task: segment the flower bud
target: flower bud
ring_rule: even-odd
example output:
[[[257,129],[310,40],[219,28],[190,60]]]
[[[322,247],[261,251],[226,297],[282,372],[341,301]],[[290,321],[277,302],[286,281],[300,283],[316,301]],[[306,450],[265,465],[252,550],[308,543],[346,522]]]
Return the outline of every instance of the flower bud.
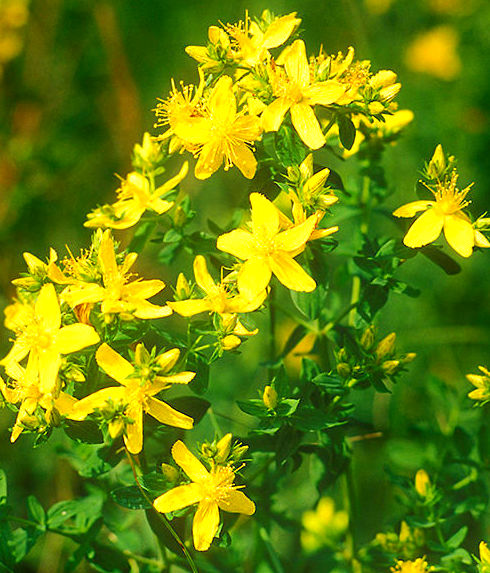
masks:
[[[110,435],[112,439],[114,439],[121,435],[123,433],[125,425],[124,420],[121,418],[116,418],[112,420],[111,420],[108,425],[108,430]]]
[[[174,215],[173,220],[176,227],[182,227],[185,223],[187,220],[187,216],[183,208],[179,205],[175,208],[174,213]]]
[[[54,407],[47,409],[45,413],[45,418],[48,424],[52,426],[57,427],[61,424],[61,416],[58,410]]]
[[[171,465],[166,463],[162,463],[161,466],[161,471],[166,480],[172,483],[177,483],[179,480],[180,476],[179,472],[176,468]]]
[[[447,165],[444,153],[441,144],[438,144],[430,161],[427,170],[428,175],[433,179],[437,179],[441,178],[445,170]]]
[[[184,300],[190,298],[191,291],[190,286],[188,281],[182,272],[180,272],[177,279],[175,292],[176,296],[176,300]]]
[[[231,450],[232,438],[232,433],[227,433],[224,437],[219,440],[216,447],[217,451],[215,457],[216,462],[221,463],[225,462],[229,455]]]
[[[374,325],[370,325],[363,333],[360,340],[361,345],[364,350],[369,351],[373,346],[375,339],[375,329]]]
[[[399,92],[401,88],[401,83],[397,83],[392,85],[385,87],[380,90],[379,95],[380,100],[384,103],[388,103],[392,101],[396,96]]]
[[[276,408],[278,401],[278,395],[276,390],[272,386],[268,385],[264,388],[262,399],[264,404],[267,408],[272,410]]]
[[[400,365],[400,361],[398,360],[387,360],[382,363],[382,368],[384,372],[388,375],[392,375],[396,372]]]
[[[164,373],[169,372],[173,368],[177,362],[180,356],[180,350],[177,348],[173,348],[161,354],[156,357],[156,361],[160,369]]]
[[[238,347],[241,343],[241,341],[239,337],[235,335],[226,335],[221,341],[221,346],[223,350],[228,351],[232,350]]]
[[[424,469],[419,469],[416,474],[415,479],[415,488],[417,492],[421,497],[425,498],[427,497],[431,487],[430,477]]]
[[[413,361],[416,358],[417,354],[412,352],[413,353],[408,353],[403,356],[400,360],[401,363],[409,363]]]
[[[395,348],[396,334],[397,333],[393,332],[388,335],[379,342],[377,346],[375,352],[377,357],[379,361],[386,356],[392,354]]]
[[[337,372],[341,377],[345,378],[349,378],[351,374],[351,368],[349,364],[344,362],[341,362],[337,364],[336,368]]]

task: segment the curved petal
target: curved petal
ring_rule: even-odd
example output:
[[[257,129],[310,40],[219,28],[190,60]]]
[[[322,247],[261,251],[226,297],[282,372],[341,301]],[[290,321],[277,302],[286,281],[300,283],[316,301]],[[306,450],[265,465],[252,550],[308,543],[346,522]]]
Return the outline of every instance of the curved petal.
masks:
[[[475,234],[473,226],[469,220],[456,214],[446,216],[444,223],[444,234],[449,245],[460,255],[466,258],[471,256],[475,242]]]
[[[151,209],[160,215],[166,212],[173,207],[174,203],[173,201],[168,201],[161,199],[157,197],[152,197],[148,202],[147,207]]]
[[[36,302],[35,305],[35,313],[37,317],[42,319],[43,324],[46,329],[53,330],[59,329],[61,322],[61,313],[57,295],[53,284],[47,284],[42,287]]]
[[[476,230],[474,231],[475,235],[474,242],[475,240],[475,246],[482,248],[490,248],[490,242],[480,231]]]
[[[200,152],[198,161],[195,167],[195,177],[198,179],[203,180],[208,178],[219,169],[223,162],[225,156],[223,146],[223,139],[219,138],[220,139],[214,138],[203,146]]]
[[[192,418],[174,409],[167,404],[153,397],[148,397],[146,403],[146,412],[162,423],[171,426],[186,429],[191,429],[194,422]]]
[[[242,265],[237,278],[238,291],[247,298],[252,299],[255,297],[267,287],[270,281],[272,273],[269,257],[251,257]]]
[[[311,176],[306,182],[303,187],[303,194],[312,194],[323,188],[330,174],[330,168],[324,168]]]
[[[278,131],[284,119],[285,115],[290,108],[291,104],[286,98],[280,97],[267,106],[267,107],[263,112],[261,118],[263,130],[267,132],[274,131]]]
[[[169,513],[181,509],[198,502],[202,499],[202,493],[201,486],[196,483],[189,484],[178,486],[163,494],[154,500],[153,505],[158,512],[162,513]]]
[[[301,19],[296,18],[296,11],[289,14],[273,20],[265,32],[263,39],[263,44],[266,49],[274,48],[283,44],[291,35],[301,22]]]
[[[212,306],[209,300],[205,299],[187,299],[189,300],[177,301],[169,301],[167,304],[173,311],[185,317],[189,317],[202,312],[208,312],[212,310]]]
[[[194,546],[197,551],[204,551],[208,550],[218,529],[219,523],[219,511],[217,503],[213,501],[209,502],[201,501],[199,505],[193,521],[193,534]]]
[[[79,285],[72,285],[65,288],[60,297],[72,308],[81,304],[99,302],[103,300],[106,293],[105,288],[97,284],[83,284]]]
[[[99,366],[112,378],[122,384],[126,384],[126,379],[134,372],[134,368],[132,364],[115,351],[104,342],[96,351],[96,360]]]
[[[154,195],[161,197],[163,195],[174,189],[186,176],[188,172],[189,163],[186,160],[179,171],[179,173],[164,183],[159,187],[155,191]]]
[[[239,513],[247,515],[252,515],[255,511],[255,504],[244,494],[240,491],[235,489],[231,490],[226,498],[218,501],[219,508],[225,511],[235,513]]]
[[[196,282],[201,289],[207,294],[212,296],[216,294],[219,290],[215,282],[211,276],[208,270],[207,265],[205,258],[201,255],[197,255],[194,260],[193,267],[194,274]]]
[[[208,107],[213,121],[225,125],[231,125],[236,116],[236,99],[233,90],[233,81],[231,77],[224,75],[218,81],[212,91],[208,103]]]
[[[229,158],[235,166],[236,165],[246,179],[252,179],[255,175],[257,167],[257,161],[254,154],[248,145],[243,142],[236,142],[238,143],[231,144],[229,150]]]
[[[174,128],[175,134],[181,139],[188,143],[195,145],[202,145],[209,141],[212,135],[212,123],[208,117],[196,117],[180,121],[176,121]]]
[[[306,273],[306,272],[291,256],[284,252],[276,252],[271,258],[270,262],[272,271],[283,285],[292,290],[304,292],[312,292],[316,287],[316,283],[312,277]]]
[[[312,105],[316,104],[326,106],[335,102],[345,93],[345,86],[335,81],[326,81],[324,82],[317,82],[303,90],[303,95]]]
[[[431,206],[435,205],[435,201],[421,200],[417,201],[411,202],[400,207],[393,212],[393,215],[397,217],[402,217],[409,218],[414,216],[417,212],[427,210]]]
[[[9,352],[0,362],[0,364],[6,365],[10,362],[19,362],[25,358],[29,352],[31,348],[27,341],[22,338],[15,341],[12,347]]]
[[[62,416],[68,416],[72,411],[74,406],[78,401],[77,399],[70,395],[64,392],[60,392],[59,396],[54,400],[54,405],[59,412]]]
[[[132,454],[136,454],[140,453],[143,447],[143,410],[140,403],[136,402],[129,405],[128,406],[125,412],[126,416],[130,418],[134,423],[126,423],[125,430],[124,441],[128,451]]]
[[[82,349],[88,346],[95,344],[100,340],[99,336],[93,327],[85,324],[77,323],[79,324],[72,324],[62,327],[58,332],[56,336],[56,349],[61,354],[68,354]]]
[[[293,125],[303,142],[312,149],[320,149],[325,143],[325,138],[320,127],[320,125],[310,105],[303,103],[296,103],[291,108],[291,117]]]
[[[304,41],[298,39],[293,42],[284,60],[284,66],[288,77],[296,83],[302,88],[309,86],[310,77],[310,73]]]
[[[309,216],[306,221],[278,234],[275,240],[275,247],[279,250],[289,251],[290,252],[302,248],[309,239],[316,226],[318,220],[316,214]]]
[[[189,450],[182,441],[178,440],[173,446],[171,452],[172,456],[177,464],[179,465],[190,479],[195,482],[201,482],[207,480],[210,474],[204,466]]]
[[[79,421],[84,419],[96,409],[103,407],[108,401],[112,401],[116,403],[123,401],[125,394],[125,389],[122,387],[108,387],[100,390],[80,400],[74,404],[72,410],[67,415],[68,418],[74,420]]]
[[[152,280],[137,280],[125,285],[122,290],[122,297],[135,297],[145,299],[149,298],[153,296],[159,292],[165,287],[165,283],[163,281],[156,279]]]
[[[40,392],[44,394],[54,392],[56,389],[56,383],[57,377],[61,363],[61,355],[55,350],[50,349],[42,351],[38,355],[39,383]]]
[[[434,207],[425,212],[412,224],[404,238],[402,243],[411,248],[416,248],[424,246],[436,240],[439,236],[442,230],[444,222],[444,215],[440,214]]]
[[[279,213],[276,206],[262,194],[254,192],[250,195],[251,211],[253,234],[260,241],[271,241],[277,234],[280,227]]]
[[[238,258],[244,260],[248,259],[254,255],[255,251],[255,242],[252,234],[242,229],[237,229],[227,233],[226,233],[218,237],[217,242],[217,248],[225,252],[229,253]]]
[[[180,372],[181,373],[172,374],[164,376],[159,376],[155,377],[150,395],[154,395],[162,390],[172,384],[188,384],[195,377],[195,373],[190,371]],[[156,392],[153,392],[155,387]]]
[[[133,305],[135,309],[131,312],[136,318],[147,319],[153,319],[166,317],[172,314],[172,309],[168,306],[161,306],[155,305],[147,301],[135,300],[129,300],[128,303]]]

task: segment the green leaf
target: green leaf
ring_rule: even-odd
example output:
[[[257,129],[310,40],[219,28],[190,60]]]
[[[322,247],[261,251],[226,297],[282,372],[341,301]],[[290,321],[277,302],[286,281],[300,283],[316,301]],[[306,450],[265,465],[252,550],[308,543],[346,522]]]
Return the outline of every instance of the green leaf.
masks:
[[[146,499],[136,484],[117,488],[110,492],[111,498],[120,505],[128,509],[138,510],[139,509],[148,509],[152,506]]]
[[[129,252],[141,253],[148,239],[152,233],[155,228],[156,224],[155,222],[143,222],[138,225],[135,232],[133,237],[128,247]]]
[[[254,399],[256,400],[237,401],[237,405],[242,411],[252,416],[259,417],[264,417],[267,413],[267,409],[262,400]]]
[[[351,119],[346,115],[340,115],[337,120],[339,131],[339,138],[342,145],[345,149],[350,150],[353,146],[356,134],[356,129]]]
[[[168,490],[171,484],[160,472],[155,471],[142,475],[139,480],[146,490],[152,493],[156,493],[157,496],[164,492]]]
[[[193,418],[195,425],[203,418],[210,406],[210,402],[202,398],[195,396],[183,396],[167,400],[168,403],[177,410]]]
[[[68,437],[75,441],[90,444],[101,444],[104,440],[102,433],[96,423],[90,420],[78,421],[74,421],[66,419],[63,425],[63,428]]]
[[[311,406],[301,406],[292,417],[295,427],[303,431],[320,430],[334,427],[345,424],[347,420],[332,419],[331,415],[326,413]]]
[[[299,404],[300,400],[298,399],[286,399],[281,401],[278,405],[275,410],[277,416],[282,417],[287,417],[292,415],[296,410]]]
[[[296,307],[302,312],[302,314],[310,320],[314,320],[319,317],[320,313],[325,306],[327,295],[327,291],[322,285],[318,284],[315,290],[311,292],[290,291],[291,298]]]
[[[461,270],[461,266],[448,255],[438,248],[432,245],[428,245],[420,249],[421,253],[435,264],[441,268],[445,273],[449,275],[453,275],[458,274]]]
[[[446,542],[446,544],[449,548],[454,549],[458,548],[463,542],[465,538],[468,531],[468,527],[467,526],[463,526],[449,539]]]
[[[130,573],[132,569],[131,568],[126,557],[120,551],[115,548],[96,543],[93,548],[95,550],[88,553],[88,560],[97,572],[98,571],[105,573]]]
[[[293,128],[287,124],[283,123],[280,129],[275,135],[274,143],[276,156],[280,162],[285,167],[295,165],[299,165],[305,158],[307,154],[307,149]]]
[[[7,479],[5,471],[2,469],[0,469],[0,506],[6,504],[7,498]]]
[[[36,522],[43,531],[46,527],[46,514],[42,506],[35,496],[29,495],[27,499],[27,510],[29,519]]]
[[[164,522],[171,526],[172,528],[182,540],[186,538],[185,525],[185,517],[174,517],[171,521],[166,518],[165,515],[160,514],[153,509],[145,511],[148,523],[162,545],[167,549],[182,557],[183,553],[181,547],[172,534]]]
[[[201,356],[194,354],[189,357],[187,367],[192,371],[196,372],[196,375],[192,381],[187,385],[191,390],[197,394],[202,394],[206,392],[209,384],[209,366]]]
[[[47,512],[47,527],[50,529],[56,529],[61,528],[70,533],[86,533],[90,528],[101,515],[102,509],[103,498],[100,492],[99,492],[83,498],[59,502],[53,505]]]
[[[308,358],[302,358],[300,377],[302,381],[307,383],[310,382],[317,376],[322,372],[318,364],[312,360]]]

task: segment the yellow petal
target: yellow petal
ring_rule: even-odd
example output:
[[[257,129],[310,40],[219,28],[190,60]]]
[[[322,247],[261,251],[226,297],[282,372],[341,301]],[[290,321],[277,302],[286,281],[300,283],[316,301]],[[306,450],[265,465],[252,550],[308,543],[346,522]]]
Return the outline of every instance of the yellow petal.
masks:
[[[217,244],[218,249],[231,254],[240,259],[245,260],[253,256],[255,252],[255,242],[252,234],[242,229],[237,229],[227,233],[226,233],[218,237]]]
[[[252,515],[255,511],[255,504],[244,494],[238,490],[231,490],[226,498],[224,498],[218,502],[219,508],[225,511],[235,513],[239,513],[247,515]]]
[[[172,314],[172,309],[168,306],[161,306],[155,305],[147,301],[134,301],[134,307],[135,307],[132,313],[136,318],[147,319],[153,319],[166,317]],[[133,302],[130,299],[129,303]]]
[[[124,286],[123,289],[123,296],[139,298],[145,299],[149,298],[153,296],[159,292],[165,287],[165,283],[163,281],[156,279],[152,280],[137,280]]]
[[[246,142],[251,142],[257,140],[260,136],[262,132],[261,121],[254,115],[244,115],[236,118],[230,131],[230,136]]]
[[[475,239],[475,235],[473,227],[469,220],[457,214],[445,216],[444,225],[444,234],[448,243],[457,253],[466,258],[472,255]]]
[[[35,305],[35,312],[36,316],[42,319],[43,325],[46,328],[52,330],[57,330],[61,324],[61,313],[57,295],[53,284],[47,284],[42,287]]]
[[[290,108],[291,104],[286,98],[282,98],[280,97],[267,106],[261,117],[262,124],[264,131],[268,132],[273,131],[278,131],[278,130],[282,123],[285,115]]]
[[[303,142],[312,149],[320,149],[325,143],[325,138],[320,127],[320,125],[311,107],[304,103],[296,103],[291,108],[291,117],[293,125]]]
[[[440,214],[436,209],[432,208],[422,214],[411,226],[403,240],[404,244],[411,248],[416,248],[424,246],[436,240],[440,236],[444,222],[444,215]]]
[[[88,346],[95,344],[100,340],[99,336],[93,327],[85,324],[73,324],[62,327],[58,332],[56,338],[56,347],[59,353],[64,354],[68,354],[82,349]]]
[[[162,389],[167,386],[173,384],[188,384],[195,376],[194,372],[185,371],[181,372],[164,376],[159,376],[155,377],[154,381],[153,386],[161,385]]]
[[[182,301],[176,301],[174,302],[170,301],[167,303],[170,308],[182,316],[187,317],[193,316],[202,312],[208,312],[212,310],[212,305],[208,300],[204,299],[189,299]]]
[[[303,247],[310,237],[317,223],[317,215],[311,215],[306,221],[278,234],[275,240],[275,247],[279,250],[290,251],[288,252],[295,251]]]
[[[481,248],[490,248],[490,242],[480,231],[476,230],[474,232],[475,237],[474,235],[475,246],[477,246]]]
[[[219,169],[225,156],[223,146],[223,138],[218,139],[214,139],[204,145],[201,150],[198,161],[195,168],[195,177],[198,179],[203,180],[208,178]]]
[[[58,398],[54,401],[54,405],[59,412],[63,416],[68,416],[72,411],[74,406],[78,401],[77,399],[70,395],[64,392],[60,392]]]
[[[187,176],[188,170],[189,165],[187,161],[185,161],[182,166],[178,174],[173,177],[156,189],[155,195],[161,196],[167,193],[172,190]]]
[[[402,217],[409,218],[414,216],[417,212],[427,210],[431,206],[435,205],[435,201],[422,200],[411,202],[400,207],[393,212],[393,215],[397,217]]]
[[[335,81],[327,81],[323,82],[318,82],[310,86],[303,91],[303,95],[312,105],[316,104],[326,106],[335,102],[345,93],[345,86]]]
[[[193,521],[193,534],[194,546],[197,551],[204,551],[208,550],[217,531],[219,524],[219,511],[217,503],[215,501],[207,502],[201,501],[199,505]]]
[[[236,114],[236,99],[233,90],[233,81],[231,77],[225,75],[220,78],[213,89],[209,98],[208,107],[213,121],[222,125],[229,125],[234,121]]]
[[[98,364],[109,376],[122,384],[126,384],[126,380],[134,371],[134,366],[105,343],[104,343],[96,350],[96,360]]]
[[[70,419],[79,421],[84,419],[96,409],[104,407],[109,400],[113,401],[115,403],[119,403],[124,400],[125,394],[125,389],[122,387],[108,387],[100,390],[76,402],[71,411],[67,416]]]
[[[490,550],[488,547],[487,543],[486,543],[482,541],[479,545],[479,549],[480,557],[481,560],[485,565],[490,564]]]
[[[236,165],[243,175],[245,177],[252,180],[255,175],[257,167],[257,161],[252,151],[246,143],[239,142],[234,144],[230,145],[229,154],[229,158],[235,166]]]
[[[174,203],[173,201],[168,201],[158,198],[152,198],[149,202],[148,200],[147,208],[151,209],[160,215],[166,212],[173,207]]]
[[[201,482],[207,480],[209,477],[209,473],[204,466],[188,449],[183,442],[179,440],[173,446],[171,452],[175,461],[183,470],[190,479],[195,482]]]
[[[207,294],[211,296],[215,295],[219,290],[215,282],[212,278],[208,270],[205,258],[201,255],[197,255],[194,260],[193,266],[194,274],[196,282],[201,289]]]
[[[143,445],[143,411],[140,403],[132,403],[126,408],[125,415],[133,420],[133,423],[127,424],[125,428],[124,442],[128,450],[131,454],[137,454],[141,452]]]
[[[167,404],[153,397],[149,397],[146,402],[146,411],[161,423],[171,426],[186,429],[191,429],[194,422],[192,418],[174,409]]]
[[[67,286],[61,294],[61,298],[72,308],[81,304],[101,302],[105,295],[105,288],[96,284],[88,284]]]
[[[263,40],[263,44],[266,49],[274,48],[283,44],[291,35],[301,22],[301,19],[296,18],[296,12],[294,12],[276,19],[271,23],[265,32]]]
[[[195,483],[191,483],[173,488],[154,500],[153,504],[156,510],[162,513],[167,513],[181,509],[198,502],[202,499],[202,491],[200,485]]]
[[[268,257],[251,257],[242,265],[237,278],[238,291],[247,298],[252,299],[265,289],[268,285],[270,281],[272,272]]]
[[[212,129],[213,125],[209,118],[199,117],[191,118],[184,121],[178,121],[174,128],[176,135],[183,140],[194,145],[201,145],[209,141],[212,136]]]
[[[99,253],[99,262],[102,270],[104,285],[108,288],[111,284],[119,274],[116,260],[113,240],[109,231],[105,231],[100,244]]]
[[[278,251],[270,258],[270,263],[272,271],[283,285],[290,289],[295,291],[310,292],[316,288],[316,284],[313,278],[306,273],[306,272],[291,256],[284,252]]]
[[[0,363],[5,365],[11,362],[18,362],[24,359],[30,351],[30,347],[26,341],[22,339],[17,339],[14,343],[11,349],[7,355],[0,361]]]
[[[309,85],[310,73],[308,62],[306,54],[305,44],[303,40],[296,40],[291,46],[284,60],[284,64],[288,77],[303,88]]]
[[[312,194],[322,189],[324,186],[329,176],[330,172],[330,168],[325,168],[310,177],[306,182],[303,187],[303,192],[306,194]],[[334,200],[337,200],[336,196]]]
[[[38,357],[39,379],[39,388],[42,393],[50,393],[56,391],[56,382],[59,369],[61,365],[61,355],[55,350],[48,349],[40,352]]]
[[[252,209],[251,213],[253,234],[260,241],[268,241],[277,235],[279,228],[279,215],[277,207],[263,195],[259,193],[252,193],[250,196],[250,201]]]

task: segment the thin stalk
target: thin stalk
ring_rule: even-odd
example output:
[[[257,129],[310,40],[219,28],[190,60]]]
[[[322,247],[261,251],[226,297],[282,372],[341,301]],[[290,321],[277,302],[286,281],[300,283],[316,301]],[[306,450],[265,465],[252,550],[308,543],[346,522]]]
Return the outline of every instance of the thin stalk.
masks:
[[[272,546],[269,535],[267,531],[264,527],[260,527],[259,532],[260,537],[266,548],[270,558],[271,563],[276,573],[284,573],[284,570],[275,550]]]
[[[357,515],[356,506],[356,502],[351,464],[350,462],[345,472],[342,476],[342,481],[341,481],[344,509],[349,514],[349,524],[346,539],[346,544],[345,555],[347,559],[351,564],[353,573],[362,573],[362,567],[360,563],[356,558],[356,544],[354,530],[355,515]]]
[[[126,449],[126,454],[129,461],[136,484],[142,495],[165,526],[174,539],[178,544],[182,550],[187,561],[191,569],[192,573],[199,573],[195,564],[187,548],[163,514],[162,514],[154,509],[153,502],[147,494],[144,488],[140,484],[132,456]]]

